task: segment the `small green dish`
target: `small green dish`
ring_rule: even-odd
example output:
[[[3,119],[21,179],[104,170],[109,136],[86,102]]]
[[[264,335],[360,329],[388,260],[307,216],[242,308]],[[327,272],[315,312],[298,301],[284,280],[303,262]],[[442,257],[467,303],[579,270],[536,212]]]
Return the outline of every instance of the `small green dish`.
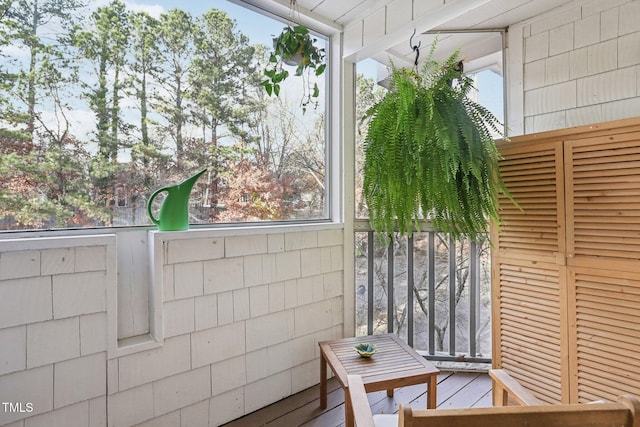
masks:
[[[367,343],[361,343],[354,346],[355,351],[362,357],[367,358],[369,358],[375,354],[377,350],[375,344]]]

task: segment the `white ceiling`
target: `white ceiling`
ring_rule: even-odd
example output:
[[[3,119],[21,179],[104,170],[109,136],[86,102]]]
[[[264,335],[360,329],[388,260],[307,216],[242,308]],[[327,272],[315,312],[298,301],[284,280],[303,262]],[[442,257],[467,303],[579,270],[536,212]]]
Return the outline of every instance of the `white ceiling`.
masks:
[[[409,3],[413,9],[412,16],[416,16],[419,11],[423,11],[420,17],[409,22],[407,27],[387,34],[382,38],[371,41],[370,46],[365,39],[362,48],[355,52],[349,52],[349,59],[356,60],[372,58],[384,64],[391,58],[398,65],[408,65],[413,63],[415,57],[407,36],[415,28],[418,34],[413,38],[413,44],[421,43],[421,58],[427,55],[435,34],[439,31],[437,59],[446,56],[456,49],[461,49],[461,56],[465,62],[465,71],[478,71],[484,69],[491,69],[500,73],[502,69],[502,35],[498,32],[483,32],[472,34],[461,34],[456,31],[491,30],[503,30],[516,23],[521,22],[572,2],[572,0],[358,0],[297,0],[297,7],[300,15],[307,17],[335,31],[348,30],[364,20],[386,8],[387,13],[395,7],[406,7]],[[247,3],[283,15],[289,10],[289,0],[235,0],[243,3]]]

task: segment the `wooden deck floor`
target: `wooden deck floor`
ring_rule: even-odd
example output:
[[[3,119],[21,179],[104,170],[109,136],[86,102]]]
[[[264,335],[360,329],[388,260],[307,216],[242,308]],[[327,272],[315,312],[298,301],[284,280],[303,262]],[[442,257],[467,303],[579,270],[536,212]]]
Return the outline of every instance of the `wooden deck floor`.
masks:
[[[335,379],[330,379],[329,386],[328,407],[324,410],[319,409],[319,386],[312,387],[250,414],[229,423],[224,427],[294,427],[299,426],[312,427],[335,427],[344,426],[344,393]],[[457,408],[491,406],[491,381],[488,375],[483,373],[457,372],[443,372],[438,376],[437,399],[439,408]],[[420,408],[426,407],[426,385],[416,385],[395,390],[394,398],[387,397],[385,391],[368,394],[373,413],[392,413],[397,412],[399,403],[410,403],[413,407]]]

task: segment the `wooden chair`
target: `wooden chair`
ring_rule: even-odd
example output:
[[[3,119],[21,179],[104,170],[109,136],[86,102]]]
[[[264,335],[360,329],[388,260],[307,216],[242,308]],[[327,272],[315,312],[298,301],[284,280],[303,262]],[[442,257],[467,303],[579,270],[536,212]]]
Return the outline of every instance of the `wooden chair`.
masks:
[[[348,391],[353,408],[356,427],[386,427],[391,425],[401,427],[519,427],[523,426],[534,427],[640,427],[640,403],[634,396],[621,396],[617,403],[609,403],[544,405],[505,372],[500,370],[491,370],[490,374],[494,383],[494,398],[499,396],[498,406],[486,408],[451,409],[429,409],[413,410],[410,406],[400,405],[398,416],[392,421],[389,416],[382,418],[372,415],[364,386],[359,376],[348,375]],[[509,402],[514,402],[519,406],[505,406]]]
[[[541,401],[514,379],[505,371],[501,369],[493,369],[488,372],[492,380],[493,406],[508,406],[508,404],[525,406],[538,405],[545,405]]]

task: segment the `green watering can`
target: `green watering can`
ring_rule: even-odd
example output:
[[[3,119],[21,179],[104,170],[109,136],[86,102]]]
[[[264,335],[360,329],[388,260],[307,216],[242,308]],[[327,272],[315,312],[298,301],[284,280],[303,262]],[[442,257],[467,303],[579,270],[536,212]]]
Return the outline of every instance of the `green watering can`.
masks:
[[[188,203],[191,190],[197,179],[208,169],[204,169],[193,176],[176,185],[164,187],[157,190],[150,197],[147,204],[147,212],[152,222],[157,225],[159,230],[164,231],[174,231],[187,230],[189,226]],[[159,218],[155,218],[151,210],[152,203],[155,197],[160,193],[165,191],[168,193],[160,208]]]

